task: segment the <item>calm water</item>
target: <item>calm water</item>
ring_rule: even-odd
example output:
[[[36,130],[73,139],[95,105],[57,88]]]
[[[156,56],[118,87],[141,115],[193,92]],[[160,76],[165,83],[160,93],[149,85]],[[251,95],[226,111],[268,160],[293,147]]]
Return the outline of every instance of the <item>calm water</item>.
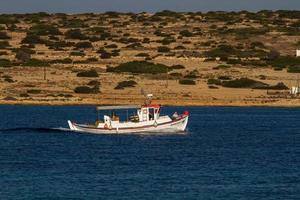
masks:
[[[91,107],[42,107],[20,106],[0,106],[0,199],[181,199],[300,199],[300,109],[266,108],[187,108],[192,114],[189,124],[189,134],[184,136],[173,135],[157,136],[107,136],[76,134],[51,128],[67,127],[66,120],[71,119],[81,122],[95,120],[95,110]],[[164,108],[165,112],[169,114],[182,108]]]

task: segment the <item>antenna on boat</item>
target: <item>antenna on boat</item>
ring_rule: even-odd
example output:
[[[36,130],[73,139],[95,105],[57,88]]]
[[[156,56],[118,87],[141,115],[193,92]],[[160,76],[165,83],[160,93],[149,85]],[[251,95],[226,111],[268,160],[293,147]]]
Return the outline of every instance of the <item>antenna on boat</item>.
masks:
[[[154,94],[149,94],[145,92],[143,88],[141,90],[141,94],[144,96],[145,100],[144,99],[144,104],[147,105],[151,104],[152,99],[153,95]]]

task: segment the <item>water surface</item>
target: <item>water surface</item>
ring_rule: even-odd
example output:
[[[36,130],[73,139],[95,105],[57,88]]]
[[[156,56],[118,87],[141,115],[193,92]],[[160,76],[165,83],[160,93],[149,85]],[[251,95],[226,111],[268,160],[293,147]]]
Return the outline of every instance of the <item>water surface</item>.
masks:
[[[186,109],[191,112],[191,116],[187,135],[140,136],[124,136],[90,135],[80,134],[54,129],[67,126],[66,120],[71,119],[79,122],[92,121],[96,119],[96,113],[93,107],[4,106],[0,106],[0,199],[300,199],[300,109],[284,108],[230,108],[222,107],[164,108],[165,113],[170,114],[177,110],[182,111]]]

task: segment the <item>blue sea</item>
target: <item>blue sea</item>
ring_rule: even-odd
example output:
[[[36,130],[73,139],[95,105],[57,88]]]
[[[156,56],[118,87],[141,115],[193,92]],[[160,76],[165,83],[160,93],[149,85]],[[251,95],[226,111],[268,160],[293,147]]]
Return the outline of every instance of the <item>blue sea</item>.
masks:
[[[163,108],[165,114],[171,114],[176,111],[190,110],[191,115],[187,135],[133,136],[79,134],[66,131],[68,118],[79,122],[94,121],[96,117],[95,108],[86,106],[0,106],[0,200],[19,199],[127,199],[133,200],[149,199],[222,199],[226,200],[245,199],[272,199],[277,200],[300,199],[300,109],[294,108],[247,108],[225,107],[167,107]]]

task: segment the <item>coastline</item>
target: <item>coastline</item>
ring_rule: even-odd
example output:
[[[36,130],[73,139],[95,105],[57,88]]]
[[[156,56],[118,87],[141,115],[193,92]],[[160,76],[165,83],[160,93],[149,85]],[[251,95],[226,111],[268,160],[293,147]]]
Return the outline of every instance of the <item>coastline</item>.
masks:
[[[153,100],[153,103],[159,104],[165,107],[268,107],[281,108],[279,107],[286,108],[300,108],[300,99],[286,99],[270,103],[250,102],[241,101],[231,102],[224,101],[222,102],[193,101],[175,100],[177,101],[171,100]],[[138,105],[142,103],[142,101],[132,100],[134,101],[125,101],[122,99],[117,99],[114,101],[104,99],[100,101],[93,100],[77,101],[78,102],[72,101],[41,101],[29,100],[31,101],[17,100],[14,101],[10,100],[0,100],[0,106],[6,105],[25,106],[91,106],[114,105],[121,105],[136,104]]]

